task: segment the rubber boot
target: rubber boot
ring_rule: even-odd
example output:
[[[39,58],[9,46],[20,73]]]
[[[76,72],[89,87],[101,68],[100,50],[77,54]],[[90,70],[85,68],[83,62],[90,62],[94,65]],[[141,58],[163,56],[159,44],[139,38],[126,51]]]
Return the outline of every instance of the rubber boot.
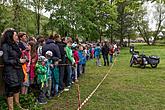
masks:
[[[13,97],[7,97],[8,110],[14,110],[13,105]]]

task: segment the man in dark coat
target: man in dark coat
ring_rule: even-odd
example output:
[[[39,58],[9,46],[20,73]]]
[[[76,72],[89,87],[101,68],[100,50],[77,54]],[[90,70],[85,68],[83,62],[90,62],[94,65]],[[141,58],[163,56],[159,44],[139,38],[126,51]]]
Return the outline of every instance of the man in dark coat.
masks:
[[[55,44],[54,38],[55,37],[51,35],[48,40],[47,40],[45,45],[43,46],[42,51],[42,55],[45,56],[45,53],[48,51],[52,51],[53,55],[53,57],[57,57],[57,58],[61,59],[61,55],[60,50],[57,44]]]
[[[109,48],[107,44],[107,42],[105,42],[102,48],[102,53],[104,61],[104,66],[106,66],[106,63],[109,67],[108,53],[109,55]]]
[[[61,41],[60,35],[56,34],[55,35],[55,41],[58,46],[60,50],[61,56],[61,62],[58,63],[61,64],[65,64],[65,53],[66,55],[65,50],[64,48],[66,47],[66,44],[65,43]],[[60,80],[59,85],[59,89],[62,90],[64,89],[64,84],[63,79],[64,81],[64,77],[65,71],[64,73],[65,68],[66,67],[61,65],[59,66],[60,74],[60,78],[59,82]]]

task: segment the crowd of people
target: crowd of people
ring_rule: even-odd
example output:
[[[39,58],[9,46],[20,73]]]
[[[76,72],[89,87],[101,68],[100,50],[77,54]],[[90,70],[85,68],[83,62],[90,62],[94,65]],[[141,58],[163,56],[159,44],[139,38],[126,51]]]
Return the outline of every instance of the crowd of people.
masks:
[[[89,60],[96,58],[96,65],[101,67],[101,63],[100,59],[102,54],[104,61],[104,66],[109,66],[109,54],[110,56],[110,63],[113,63],[113,55],[117,55],[119,52],[119,47],[115,44],[111,46],[108,42],[93,44],[82,44],[77,40],[73,41],[71,37],[62,37],[58,34],[52,35],[46,38],[41,36],[37,38],[32,37],[28,38],[27,34],[24,32],[17,32],[13,29],[8,29],[3,32],[1,44],[1,48],[3,51],[3,57],[4,67],[3,76],[5,84],[5,90],[7,98],[7,102],[9,110],[13,110],[13,99],[20,108],[21,108],[19,101],[19,93],[23,94],[27,94],[31,92],[37,92],[37,102],[40,104],[46,104],[48,99],[49,101],[53,96],[58,96],[61,91],[69,91],[70,87],[76,82],[77,84],[80,75],[85,73],[86,63]]]

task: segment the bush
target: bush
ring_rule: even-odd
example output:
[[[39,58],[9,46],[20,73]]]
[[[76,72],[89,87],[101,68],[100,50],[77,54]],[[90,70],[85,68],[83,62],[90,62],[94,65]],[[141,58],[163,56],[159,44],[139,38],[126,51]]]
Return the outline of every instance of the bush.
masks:
[[[37,104],[36,99],[34,95],[35,94],[28,94],[24,95],[20,95],[20,103],[23,108],[27,108],[31,110],[41,110],[42,108]],[[7,110],[7,104],[5,98],[6,97],[0,97],[0,110]],[[14,106],[14,110],[20,110],[15,104]]]

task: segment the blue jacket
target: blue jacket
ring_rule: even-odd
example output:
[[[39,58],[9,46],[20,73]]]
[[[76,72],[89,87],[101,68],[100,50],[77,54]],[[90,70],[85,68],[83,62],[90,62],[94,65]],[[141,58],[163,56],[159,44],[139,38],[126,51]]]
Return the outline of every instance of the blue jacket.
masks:
[[[97,46],[98,47],[95,47],[94,53],[95,57],[96,57],[100,56],[101,50],[101,48]]]
[[[48,79],[50,79],[52,78],[52,67],[51,69],[50,65],[53,64],[53,60],[52,59],[48,59],[46,62],[46,65],[45,65],[47,69],[47,74],[46,72]]]
[[[79,64],[86,64],[86,57],[87,56],[83,55],[83,51],[81,50],[78,51],[79,60]]]

